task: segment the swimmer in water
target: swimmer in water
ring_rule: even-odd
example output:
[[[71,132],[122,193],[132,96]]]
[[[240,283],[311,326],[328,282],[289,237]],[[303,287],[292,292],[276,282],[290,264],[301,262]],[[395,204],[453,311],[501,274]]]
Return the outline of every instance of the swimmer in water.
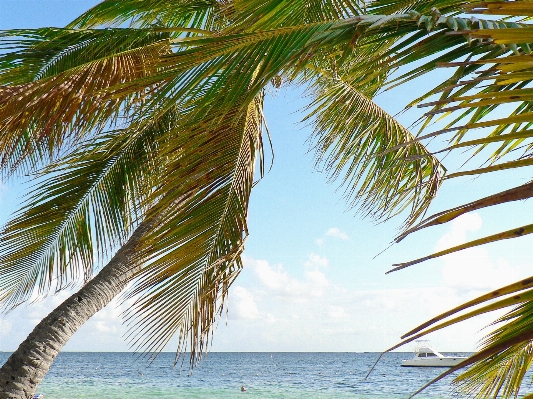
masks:
[[[245,392],[246,391],[246,387],[245,386],[241,386],[241,392]]]

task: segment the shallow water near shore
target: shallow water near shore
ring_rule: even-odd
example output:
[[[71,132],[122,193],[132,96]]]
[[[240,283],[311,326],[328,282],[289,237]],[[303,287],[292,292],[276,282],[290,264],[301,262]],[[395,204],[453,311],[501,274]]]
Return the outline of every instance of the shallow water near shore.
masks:
[[[131,353],[67,353],[59,355],[39,389],[45,399],[104,398],[114,399],[173,398],[288,398],[311,398],[398,399],[407,397],[445,369],[433,368],[400,368],[401,360],[411,358],[411,353],[390,353],[385,355],[368,379],[363,379],[378,355],[374,353],[211,353],[190,374],[187,363],[173,367],[174,353],[161,353],[150,365],[148,360]],[[421,399],[447,399],[453,397],[449,377],[416,396]],[[9,354],[1,353],[0,359],[3,363]],[[246,386],[246,392],[241,392],[241,386]]]

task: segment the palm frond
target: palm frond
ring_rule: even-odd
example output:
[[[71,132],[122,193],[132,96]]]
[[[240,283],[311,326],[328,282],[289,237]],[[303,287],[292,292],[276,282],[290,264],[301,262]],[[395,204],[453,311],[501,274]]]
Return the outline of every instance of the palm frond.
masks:
[[[439,100],[426,104],[434,108],[426,114],[427,120],[422,127],[426,127],[433,116],[440,113],[450,114],[456,111],[466,110],[443,129],[420,138],[427,138],[446,133],[454,133],[450,145],[440,152],[470,147],[475,149],[474,155],[480,154],[489,144],[501,142],[500,146],[489,157],[490,166],[463,171],[448,173],[447,178],[481,174],[531,165],[530,152],[532,145],[527,139],[531,137],[530,130],[533,119],[532,105],[529,99],[529,85],[533,76],[527,71],[530,67],[529,58],[530,48],[526,40],[531,29],[525,24],[519,25],[513,22],[485,21],[476,21],[461,27],[461,34],[468,33],[475,39],[492,40],[494,44],[507,50],[499,53],[489,52],[480,58],[458,63],[445,63],[445,65],[463,68],[460,75],[454,77],[454,82],[458,82],[446,88],[445,83],[440,89],[445,91]],[[401,234],[397,239],[398,242],[407,235],[420,229],[451,220],[461,214],[482,207],[507,202],[506,195],[520,191],[519,199],[528,198],[527,188],[524,186],[490,197],[444,211]],[[529,225],[507,231],[409,262],[395,265],[394,271],[419,262],[470,247],[481,244],[528,234]],[[508,10],[520,10],[525,13],[524,7],[531,9],[531,5],[520,5],[513,3],[481,3],[483,13],[493,14],[497,12],[504,15]],[[519,106],[508,115],[502,118],[487,120],[486,116],[501,106],[519,101]],[[486,128],[495,127],[487,136],[477,139],[464,141],[465,133],[473,129]],[[517,159],[499,163],[494,163],[515,149],[523,144],[523,154]],[[469,81],[459,82],[463,78],[488,65],[489,69],[481,69],[480,78]],[[480,83],[490,83],[490,79],[495,82],[475,93],[470,94]],[[459,125],[459,121],[469,116],[468,124]],[[447,106],[451,103],[458,103],[454,106]]]
[[[176,27],[212,30],[218,17],[223,16],[224,2],[219,2],[215,0],[181,0],[169,2],[164,0],[104,0],[81,15],[68,25],[69,28],[80,28],[84,29],[102,26],[107,27],[112,26],[117,27],[122,26],[126,23],[133,27],[140,28],[151,28],[155,26],[164,27]]]
[[[131,50],[77,66],[68,65],[59,68],[58,73],[24,85],[5,87],[6,91],[20,89],[25,96],[34,96],[48,89],[58,90],[57,82],[67,79],[63,86],[71,94],[74,83],[86,84],[85,72],[91,73],[92,83],[87,92],[96,93],[102,104],[116,100],[113,112],[119,113],[122,99],[152,87],[158,87],[143,102],[138,117],[146,121],[163,115],[175,104],[180,104],[182,119],[180,130],[205,125],[205,116],[213,112],[211,108],[201,107],[202,99],[209,98],[211,102],[206,107],[217,104],[217,118],[222,122],[234,103],[246,104],[271,78],[285,69],[291,69],[291,73],[307,66],[306,55],[323,47],[344,45],[352,39],[353,29],[362,26],[372,33],[377,26],[400,25],[402,34],[407,30],[418,31],[422,16],[415,13],[388,18],[376,16],[361,17],[342,22],[320,23],[253,33],[234,34],[226,37],[186,37],[173,40],[179,51],[161,58],[159,43]],[[413,141],[406,130],[349,85],[338,85],[334,82],[334,90],[316,102],[318,106],[331,98],[351,99],[348,104],[363,105],[375,115],[370,125],[354,127],[363,133],[377,127],[377,132],[387,131],[374,153],[383,154],[373,159],[368,152],[363,169],[372,173],[381,169],[386,176],[396,175],[395,191],[379,185],[378,181],[367,180],[358,191],[368,207],[382,195],[387,197],[378,204],[385,209],[381,215],[392,214],[412,205],[411,221],[420,215],[427,206],[438,186],[440,164],[420,145],[415,144],[395,152],[389,152],[407,141]],[[92,125],[83,118],[97,109],[90,97],[83,101],[91,108],[57,109],[56,105],[43,114],[47,91],[34,106],[41,111],[35,117],[35,123],[46,123],[42,128],[25,119],[10,119],[5,131],[36,131],[57,128],[53,123],[53,114],[78,113],[80,119],[68,122],[68,128],[75,131],[77,124],[85,131]],[[110,66],[114,72],[117,60],[139,53],[138,66],[153,65],[154,70],[137,76],[119,75],[114,82],[109,82],[110,71],[97,68]],[[65,131],[64,126],[59,126],[58,138],[46,142],[50,148],[57,148]],[[318,127],[324,131],[330,129],[326,111]],[[346,176],[351,176],[353,188],[358,184],[356,167]],[[8,98],[4,106],[6,111],[10,103],[20,106],[21,100]],[[56,56],[65,50],[56,50],[56,55],[51,57],[58,66],[64,60]],[[20,138],[9,148],[13,154],[20,149]],[[26,105],[19,112],[23,115],[31,114],[34,109]],[[151,46],[156,54],[143,58],[143,53]],[[38,141],[40,137],[31,136],[27,142]],[[322,151],[327,152],[330,147],[324,141]],[[99,88],[96,80],[102,76],[104,80]],[[444,19],[437,24],[448,24],[448,19]],[[362,88],[368,83],[357,81]],[[423,58],[427,55],[425,50],[419,55]],[[343,159],[340,164],[345,165],[348,159]],[[350,161],[353,169],[355,164],[352,157]],[[409,181],[409,174],[417,176]],[[342,112],[352,112],[353,107]],[[76,81],[69,81],[73,75]],[[360,154],[354,158],[362,159]],[[111,93],[104,93],[109,88]]]
[[[168,39],[163,39],[144,46],[121,52],[73,67],[54,75],[31,82],[13,85],[7,85],[0,88],[0,131],[2,135],[0,142],[0,149],[2,156],[0,163],[2,167],[17,167],[24,158],[38,149],[51,157],[80,141],[95,135],[107,127],[117,123],[119,117],[126,117],[132,108],[149,95],[153,87],[142,87],[134,94],[115,99],[104,98],[103,92],[111,87],[144,77],[156,70],[155,61],[169,51]],[[62,57],[56,58],[53,65],[60,65],[64,61]],[[53,69],[51,64],[47,64],[46,74]],[[31,64],[31,56],[26,61]],[[36,75],[40,72],[34,71]]]
[[[449,0],[434,0],[430,1],[420,0],[377,0],[369,3],[369,11],[375,14],[389,15],[396,13],[402,13],[411,11],[415,11],[421,13],[429,13],[433,10],[438,10],[444,15],[456,15],[464,12],[464,7],[469,5],[472,2],[468,0],[453,1]]]
[[[529,341],[516,345],[510,347],[492,357],[486,361],[476,363],[463,373],[454,379],[454,384],[456,389],[463,394],[476,399],[487,398],[491,398],[495,399],[499,397],[510,398],[517,397],[526,373],[530,368],[533,362],[533,342]]]
[[[19,85],[54,76],[87,63],[111,57],[128,51],[168,40],[172,32],[161,29],[130,29],[126,28],[106,29],[91,29],[77,30],[62,28],[40,28],[36,29],[16,29],[0,32],[0,49],[9,51],[0,56],[0,85]],[[176,35],[183,31],[174,31]]]
[[[515,2],[505,1],[496,1],[492,2],[475,2],[465,7],[470,13],[477,14],[508,16],[529,16],[533,15],[533,11],[531,5],[526,1],[519,1]]]
[[[157,180],[158,171],[162,166],[157,158],[160,141],[176,122],[176,113],[169,113],[159,120],[152,121],[139,132],[131,128],[100,135],[97,141],[82,146],[59,163],[47,167],[42,173],[44,177],[34,187],[27,198],[25,204],[5,226],[0,234],[1,296],[0,300],[5,309],[9,309],[28,299],[37,287],[39,295],[45,295],[52,285],[58,291],[70,285],[83,282],[92,277],[96,264],[94,257],[102,260],[126,239],[149,205],[149,198]]]
[[[316,61],[313,57],[325,55],[320,49],[346,45],[353,40],[353,29],[363,29],[367,38],[372,36],[374,32],[382,39],[383,33],[378,27],[385,29],[389,26],[391,38],[397,38],[409,31],[416,34],[422,29],[418,26],[424,16],[414,13],[386,18],[382,16],[368,16],[352,18],[341,23],[318,23],[310,25],[289,27],[266,31],[180,40],[175,43],[182,47],[179,52],[165,57],[165,73],[153,77],[153,82],[168,79],[161,91],[145,108],[146,112],[162,112],[166,104],[179,103],[185,108],[194,107],[194,113],[186,112],[192,123],[200,123],[202,117],[209,112],[201,107],[203,98],[209,98],[222,110],[234,103],[235,99],[243,95],[243,87],[249,87],[249,97],[259,91],[274,77],[285,72],[292,76],[305,72],[307,66]],[[437,35],[418,46],[419,36],[404,49],[421,48],[419,55],[402,58],[396,65],[394,60],[383,67],[381,74],[387,74],[387,69],[395,69],[398,65],[416,61],[434,53],[432,40],[438,40]],[[436,34],[446,38],[445,32],[449,30],[450,18],[438,17],[433,26],[439,28]],[[425,161],[412,159],[421,155],[420,149],[406,158],[403,167],[405,173],[410,173],[408,165],[422,165]],[[447,45],[453,53],[450,59],[470,51],[466,46],[457,54],[454,48],[463,40],[454,35]],[[390,143],[382,150],[394,151],[403,145],[412,145],[416,138],[407,141],[406,136],[394,146]],[[402,191],[398,196],[404,195],[405,205],[423,191],[418,191],[416,195],[408,197],[415,185],[407,189],[401,186]],[[429,184],[424,192],[425,199],[420,202],[427,205],[437,184]],[[361,76],[375,61],[362,64]],[[418,73],[425,73],[437,66],[433,65]],[[356,81],[359,87],[364,87],[366,83],[360,80]],[[427,175],[417,177],[419,182],[429,177]],[[127,93],[130,89],[126,83],[123,88]],[[371,81],[375,77],[366,77],[366,82]],[[351,62],[350,57],[345,57],[344,62]],[[256,71],[255,65],[260,65],[257,73],[250,71]],[[390,204],[387,199],[380,204]],[[378,196],[376,191],[369,198]],[[413,208],[424,208],[418,204]],[[361,48],[368,43],[364,40]],[[435,177],[436,168],[432,173]]]
[[[491,42],[494,50],[460,62],[443,62],[444,66],[457,67],[458,74],[424,97],[441,92],[440,99],[421,105],[434,107],[426,115],[422,127],[426,128],[435,115],[449,116],[459,113],[444,129],[422,136],[427,138],[449,133],[453,133],[448,146],[439,152],[470,148],[474,149],[472,157],[484,155],[488,165],[469,170],[449,173],[446,178],[481,174],[531,165],[531,128],[533,121],[529,89],[532,79],[530,58],[531,48],[531,27],[526,24],[504,26],[500,20],[489,23],[481,22],[456,33],[469,33],[472,38]],[[454,380],[457,389],[470,397],[482,398],[509,398],[517,396],[526,372],[531,367],[531,344],[533,336],[530,318],[533,299],[533,293],[530,289],[532,279],[526,279],[482,296],[444,313],[419,326],[403,336],[404,340],[392,349],[432,332],[487,312],[516,306],[513,310],[495,322],[500,327],[485,338],[478,352],[467,360],[439,376],[417,391],[415,395],[431,384],[455,371],[470,366],[466,371]],[[407,235],[428,227],[448,222],[465,213],[486,207],[523,199],[533,196],[529,183],[433,215],[401,234],[396,240],[400,241]],[[394,265],[393,271],[433,258],[478,245],[521,236],[533,232],[532,224],[506,231],[476,240],[409,262]],[[526,2],[491,2],[468,6],[469,9],[487,14],[533,16],[531,5]],[[465,139],[468,133],[475,128],[488,128],[488,134],[476,139]],[[490,119],[491,114],[505,105],[506,116]],[[510,157],[518,147],[523,153],[503,162],[497,162],[505,156]],[[490,145],[498,145],[492,152],[483,151]],[[469,79],[474,73],[478,75]],[[463,311],[475,307],[467,312]]]
[[[483,198],[451,209],[440,212],[423,220],[415,226],[405,231],[395,239],[395,242],[399,242],[405,238],[408,235],[425,228],[441,224],[446,223],[464,214],[487,207],[493,206],[514,201],[527,199],[533,197],[533,184],[532,182],[489,196]]]
[[[407,262],[394,264],[392,269],[387,272],[388,273],[394,272],[416,264],[452,253],[477,246],[508,239],[520,237],[533,233],[533,224],[526,225],[502,232],[475,240],[453,247],[440,251],[430,255]]]
[[[445,170],[437,159],[430,155],[428,151],[419,142],[392,152],[387,150],[414,138],[409,131],[352,85],[339,77],[324,76],[315,82],[314,89],[317,97],[310,106],[311,112],[306,118],[313,121],[315,131],[312,138],[312,146],[315,151],[317,167],[328,172],[332,181],[339,179],[345,188],[345,197],[351,207],[357,206],[377,219],[390,217],[401,212],[406,208],[410,207],[408,225],[418,218],[428,207],[435,195]]]
[[[278,28],[284,26],[297,26],[315,23],[340,20],[364,14],[364,1],[358,0],[327,0],[323,1],[309,0],[238,0],[233,2],[234,7],[236,12],[234,17],[235,27],[245,26],[248,31],[252,31]]]
[[[224,124],[206,124],[177,136],[168,147],[169,162],[165,180],[153,195],[161,199],[146,217],[159,220],[157,227],[147,234],[139,256],[147,258],[147,263],[125,298],[136,298],[134,305],[124,314],[131,323],[130,338],[135,349],[149,352],[162,350],[171,337],[178,332],[180,336],[180,349],[184,349],[188,342],[191,352],[191,363],[197,361],[207,346],[210,333],[217,317],[222,310],[229,286],[239,273],[242,266],[240,256],[248,231],[246,219],[249,196],[253,184],[256,153],[261,150],[261,118],[257,108],[262,106],[260,98],[249,104],[245,113],[241,112],[242,106],[235,106],[235,112],[226,115]]]

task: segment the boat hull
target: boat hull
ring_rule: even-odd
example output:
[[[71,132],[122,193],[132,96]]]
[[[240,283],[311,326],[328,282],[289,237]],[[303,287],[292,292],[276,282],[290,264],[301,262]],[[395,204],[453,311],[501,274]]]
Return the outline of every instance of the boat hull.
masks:
[[[455,366],[466,359],[466,357],[446,357],[442,358],[436,357],[437,358],[424,359],[420,359],[404,360],[401,365],[404,367],[451,367]]]

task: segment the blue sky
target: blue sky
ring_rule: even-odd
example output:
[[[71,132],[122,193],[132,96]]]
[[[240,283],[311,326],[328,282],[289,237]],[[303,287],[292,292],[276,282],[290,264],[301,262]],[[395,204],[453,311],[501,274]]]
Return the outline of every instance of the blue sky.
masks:
[[[531,264],[527,251],[533,240],[529,237],[473,249],[421,264],[391,275],[383,275],[393,263],[416,258],[445,247],[527,223],[522,216],[531,214],[531,205],[527,202],[499,208],[498,212],[486,210],[461,218],[446,226],[442,226],[414,235],[375,258],[389,243],[396,234],[402,218],[378,225],[355,215],[355,210],[348,210],[336,185],[326,183],[327,176],[315,170],[306,140],[312,129],[298,123],[303,115],[300,110],[305,103],[301,90],[283,88],[268,95],[265,112],[272,135],[275,157],[273,168],[253,191],[249,218],[250,236],[246,244],[243,271],[230,292],[228,319],[221,320],[213,340],[212,351],[380,351],[396,343],[401,334],[436,314],[485,292],[529,275]],[[64,25],[96,2],[87,0],[0,0],[0,29]],[[122,336],[126,330],[118,316],[124,307],[114,302],[90,320],[68,343],[65,350],[78,351],[116,351],[129,350]],[[525,172],[514,171],[475,179],[467,178],[448,182],[432,208],[435,212],[493,192],[496,185],[502,189],[526,182],[529,178]],[[13,350],[41,318],[69,295],[65,292],[31,305],[19,308],[0,319],[0,350]],[[478,331],[494,318],[490,315],[429,336],[436,347],[444,351],[473,351],[481,335]],[[442,79],[443,71],[382,95],[376,101],[392,114],[399,112],[409,99],[426,89],[429,79]],[[3,182],[0,194],[0,221],[5,221],[18,206],[23,189],[15,182]],[[401,121],[408,126],[421,113],[418,109],[402,114]],[[167,349],[174,350],[174,342]]]

